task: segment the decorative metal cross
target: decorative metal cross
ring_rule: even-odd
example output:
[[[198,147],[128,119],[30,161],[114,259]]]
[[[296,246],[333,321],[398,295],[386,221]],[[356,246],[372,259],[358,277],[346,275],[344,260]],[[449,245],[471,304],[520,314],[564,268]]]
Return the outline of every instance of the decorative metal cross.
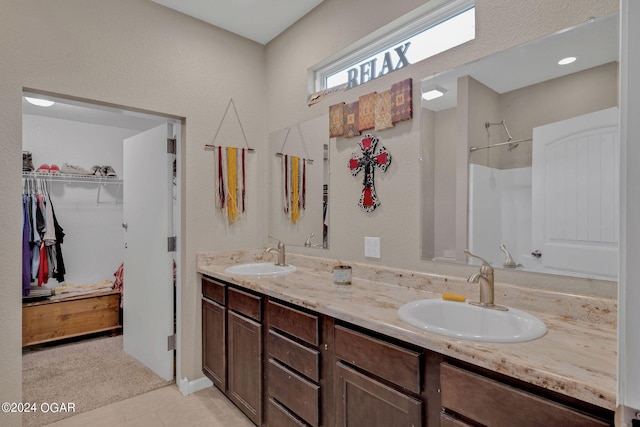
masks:
[[[384,172],[386,171],[391,162],[391,154],[382,146],[376,152],[376,147],[379,140],[374,136],[366,133],[358,144],[362,152],[361,158],[353,152],[348,165],[353,176],[356,176],[360,171],[364,169],[363,191],[359,200],[358,204],[365,212],[371,212],[377,208],[380,204],[375,191],[374,182],[374,172],[375,168],[379,168]]]

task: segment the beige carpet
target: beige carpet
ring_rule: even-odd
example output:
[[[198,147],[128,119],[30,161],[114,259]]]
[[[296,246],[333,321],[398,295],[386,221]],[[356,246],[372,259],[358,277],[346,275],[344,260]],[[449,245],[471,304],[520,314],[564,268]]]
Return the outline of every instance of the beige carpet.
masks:
[[[49,424],[61,419],[119,401],[171,384],[155,374],[135,359],[122,351],[122,335],[112,337],[102,337],[23,353],[23,402],[35,402],[38,412],[23,414],[23,426],[33,427]],[[42,413],[40,409],[41,403],[75,403],[75,413]]]

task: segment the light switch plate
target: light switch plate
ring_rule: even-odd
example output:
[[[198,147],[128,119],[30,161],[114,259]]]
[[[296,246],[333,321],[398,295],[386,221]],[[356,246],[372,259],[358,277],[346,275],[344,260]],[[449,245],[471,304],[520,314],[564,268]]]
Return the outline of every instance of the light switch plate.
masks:
[[[364,237],[364,253],[365,257],[376,258],[380,258],[380,237]]]

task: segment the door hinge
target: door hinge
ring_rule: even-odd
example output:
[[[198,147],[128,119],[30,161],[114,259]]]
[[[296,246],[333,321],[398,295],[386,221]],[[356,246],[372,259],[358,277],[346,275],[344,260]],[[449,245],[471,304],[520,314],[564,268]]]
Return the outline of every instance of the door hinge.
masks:
[[[176,138],[167,138],[167,154],[176,154],[176,145],[177,141]]]
[[[169,336],[167,338],[167,351],[176,350],[176,334],[173,334]]]
[[[176,237],[174,236],[172,237],[168,237],[168,252],[176,252]]]

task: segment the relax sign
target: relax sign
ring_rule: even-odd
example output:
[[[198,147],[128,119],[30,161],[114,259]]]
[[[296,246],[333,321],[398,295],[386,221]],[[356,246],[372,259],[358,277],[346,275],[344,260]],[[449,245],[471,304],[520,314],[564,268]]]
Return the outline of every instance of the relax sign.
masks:
[[[405,44],[368,58],[356,66],[348,70],[348,81],[347,86],[349,89],[377,78],[396,70],[411,65],[406,55],[412,42],[406,42]],[[379,59],[381,59],[381,63],[377,64]]]
[[[308,99],[308,106],[319,102],[332,93],[339,92],[356,87],[397,70],[419,62],[471,40],[475,39],[475,13],[474,0],[451,0],[446,2],[434,2],[439,4],[446,3],[446,7],[426,10],[424,14],[410,23],[406,23],[379,37],[374,45],[361,46],[350,50],[338,59],[329,59],[309,69],[310,77],[313,82],[313,91]],[[375,55],[370,52],[380,52]]]

